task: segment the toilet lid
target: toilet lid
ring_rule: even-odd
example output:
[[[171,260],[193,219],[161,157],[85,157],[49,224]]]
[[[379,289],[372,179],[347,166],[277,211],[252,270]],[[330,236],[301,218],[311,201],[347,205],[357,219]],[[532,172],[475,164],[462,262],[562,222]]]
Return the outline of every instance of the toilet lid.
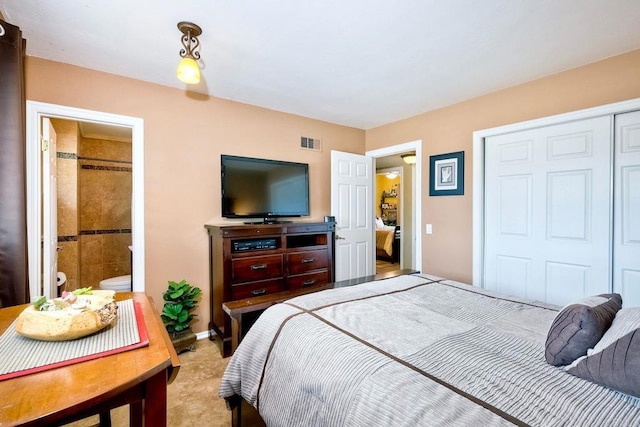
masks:
[[[107,279],[100,281],[100,285],[102,286],[106,285],[107,286],[129,286],[131,283],[131,275],[122,275],[124,276],[119,276]]]

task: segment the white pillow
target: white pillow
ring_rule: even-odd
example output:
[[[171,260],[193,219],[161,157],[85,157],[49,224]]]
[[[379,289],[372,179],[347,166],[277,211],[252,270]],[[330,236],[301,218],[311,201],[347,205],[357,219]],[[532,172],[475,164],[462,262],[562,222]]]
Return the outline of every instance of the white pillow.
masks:
[[[614,319],[610,328],[605,333],[601,339],[589,353],[591,354],[599,352],[608,347],[622,337],[635,330],[640,328],[640,307],[634,307],[632,308],[624,308],[619,311]]]
[[[376,217],[375,221],[376,225],[376,228],[381,229],[385,227],[384,224],[383,220],[379,217]]]

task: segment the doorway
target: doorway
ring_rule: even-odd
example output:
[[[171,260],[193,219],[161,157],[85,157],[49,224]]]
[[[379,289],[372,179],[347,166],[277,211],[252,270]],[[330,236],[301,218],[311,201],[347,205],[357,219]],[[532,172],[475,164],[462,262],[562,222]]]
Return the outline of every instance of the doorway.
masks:
[[[383,226],[390,227],[394,224],[393,218],[395,215],[395,226],[400,225],[394,232],[398,232],[399,242],[399,252],[398,263],[394,266],[380,265],[380,269],[396,269],[405,268],[421,271],[422,260],[421,256],[422,244],[422,239],[419,231],[421,222],[421,195],[420,189],[422,167],[421,154],[422,140],[418,140],[370,151],[365,154],[374,159],[376,173],[397,172],[399,180],[391,183],[388,189],[384,187],[384,202],[382,199],[383,193],[376,190],[373,198],[374,212],[380,212]],[[408,164],[401,158],[402,154],[415,153],[416,164]],[[394,184],[397,184],[395,196],[392,192]],[[391,250],[391,260],[393,260],[393,250]],[[376,272],[378,272],[378,263],[376,263]]]
[[[41,242],[49,238],[44,233],[42,224],[56,215],[52,212],[54,204],[42,203],[45,192],[42,179],[43,167],[43,157],[41,153],[47,151],[48,141],[43,140],[42,122],[46,118],[82,122],[88,125],[96,125],[104,129],[120,130],[130,134],[131,144],[131,240],[132,252],[130,257],[131,261],[133,291],[143,292],[145,288],[144,277],[144,166],[143,119],[32,101],[27,101],[27,234],[29,245],[29,277],[31,297],[43,295],[49,298],[56,296],[57,288],[55,276],[49,273],[49,266],[44,265],[43,260],[56,260],[57,256],[46,251],[52,251],[49,245],[42,246]]]
[[[131,274],[131,229],[132,171],[131,128],[110,126],[86,122],[51,118],[50,122],[57,140],[55,144],[57,196],[53,198],[52,209],[57,210],[57,221],[52,225],[57,229],[55,245],[57,253],[57,271],[64,273],[64,282],[58,281],[58,292],[86,287],[99,288],[101,280]],[[51,143],[48,150],[54,150]]]

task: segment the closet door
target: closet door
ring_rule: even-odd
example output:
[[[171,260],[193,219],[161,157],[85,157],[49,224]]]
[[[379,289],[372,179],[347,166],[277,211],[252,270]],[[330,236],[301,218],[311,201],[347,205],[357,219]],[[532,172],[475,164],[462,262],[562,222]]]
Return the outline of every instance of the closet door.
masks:
[[[614,225],[614,290],[623,296],[624,307],[640,306],[640,111],[615,116],[616,130],[615,170]]]
[[[484,285],[488,289],[562,305],[581,297],[611,291],[611,206],[612,118],[607,116],[499,135],[485,139],[485,220]]]

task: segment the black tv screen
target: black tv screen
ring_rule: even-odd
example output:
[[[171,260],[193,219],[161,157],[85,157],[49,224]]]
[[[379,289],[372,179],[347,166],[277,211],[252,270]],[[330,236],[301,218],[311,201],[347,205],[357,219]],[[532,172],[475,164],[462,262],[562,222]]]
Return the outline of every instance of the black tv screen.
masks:
[[[309,215],[309,191],[308,164],[273,160],[225,155],[221,155],[222,210],[222,216],[228,218],[264,218],[267,222],[270,218],[283,217],[294,217]]]

